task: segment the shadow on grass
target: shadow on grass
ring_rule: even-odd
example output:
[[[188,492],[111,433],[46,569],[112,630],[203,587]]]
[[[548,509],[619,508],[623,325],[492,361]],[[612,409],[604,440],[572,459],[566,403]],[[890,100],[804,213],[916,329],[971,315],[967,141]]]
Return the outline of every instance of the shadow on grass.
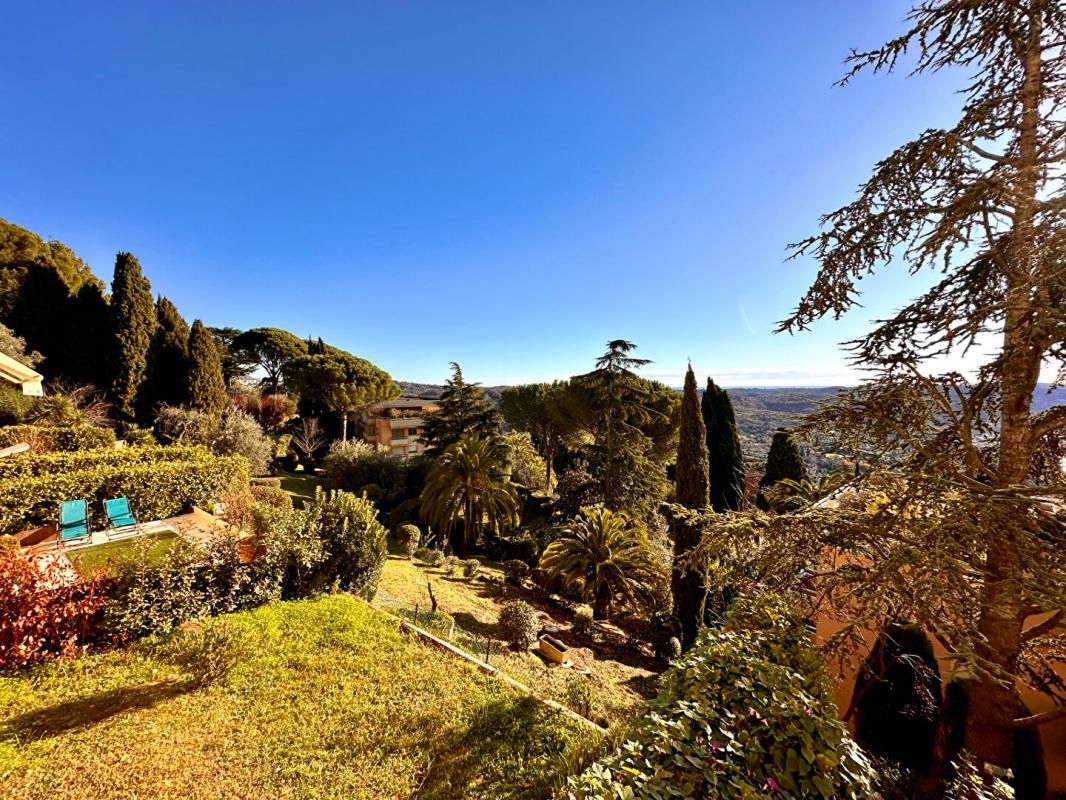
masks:
[[[194,688],[191,683],[184,681],[165,681],[138,686],[112,690],[13,717],[0,727],[0,731],[18,737],[45,738],[94,725],[123,712],[150,708],[163,701],[184,693]]]
[[[466,795],[508,797],[546,797],[551,795],[552,786],[558,781],[570,738],[562,722],[561,714],[549,710],[532,697],[520,696],[493,701],[482,708],[468,727],[444,738],[427,771],[421,787],[413,796],[419,800],[432,800]]]
[[[457,626],[466,632],[477,637],[483,638],[488,637],[495,638],[498,634],[498,625],[491,623],[486,623],[479,620],[468,612],[458,612],[451,615],[455,621]]]

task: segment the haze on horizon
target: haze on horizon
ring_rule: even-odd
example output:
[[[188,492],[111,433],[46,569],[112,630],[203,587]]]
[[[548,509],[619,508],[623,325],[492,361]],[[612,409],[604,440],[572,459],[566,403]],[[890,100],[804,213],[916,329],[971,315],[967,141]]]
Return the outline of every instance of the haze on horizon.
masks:
[[[135,252],[154,286],[188,314],[215,326],[273,326],[324,339],[376,362],[398,379],[440,384],[453,360],[486,386],[558,378],[588,370],[608,339],[629,338],[654,362],[643,374],[677,386],[687,362],[725,386],[839,385],[857,379],[837,347],[925,286],[901,264],[868,282],[863,311],[798,336],[772,335],[815,274],[813,262],[785,263],[786,244],[816,230],[819,215],[847,202],[876,160],[926,127],[953,119],[959,106],[957,74],[908,81],[904,73],[833,88],[848,49],[870,46],[901,27],[905,1],[795,3],[778,0],[754,6],[691,2],[558,5],[467,3],[239,3],[160,6],[112,2],[82,6],[45,2],[10,6],[0,40],[0,86],[3,107],[38,110],[0,132],[0,217],[71,245],[108,282],[117,250]]]

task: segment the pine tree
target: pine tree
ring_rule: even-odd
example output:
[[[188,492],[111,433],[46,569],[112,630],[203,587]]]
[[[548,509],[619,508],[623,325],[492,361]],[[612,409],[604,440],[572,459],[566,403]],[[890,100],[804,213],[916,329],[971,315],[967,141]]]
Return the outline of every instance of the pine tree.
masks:
[[[680,415],[680,430],[676,467],[676,500],[679,505],[695,510],[705,509],[709,504],[709,471],[706,430],[701,412],[695,376],[690,365],[686,373]],[[675,518],[671,521],[674,532],[674,565],[671,579],[674,601],[674,614],[681,625],[683,646],[688,648],[695,640],[704,603],[704,578],[700,571],[681,566],[680,563],[699,542],[700,530],[698,526],[689,524],[683,519]]]
[[[156,309],[158,325],[149,356],[148,377],[145,388],[142,408],[145,417],[149,417],[159,404],[180,405],[186,402],[188,393],[187,387],[190,328],[170,299],[161,296],[156,303]]]
[[[789,479],[799,483],[808,478],[807,470],[798,446],[790,434],[786,430],[780,429],[775,432],[768,455],[765,473],[759,483],[760,487],[769,487],[784,479]]]
[[[188,402],[190,407],[216,415],[220,415],[226,403],[226,391],[223,379],[220,356],[212,334],[200,321],[195,320],[191,329],[189,341]]]
[[[460,366],[452,362],[452,377],[447,381],[445,389],[438,402],[439,410],[426,416],[424,428],[427,455],[435,457],[468,433],[480,438],[490,438],[500,435],[501,421],[498,411],[478,383],[465,382]]]
[[[707,385],[702,401],[701,410],[706,428],[710,470],[710,501],[714,510],[719,512],[739,510],[742,504],[744,488],[744,474],[743,459],[734,410],[729,394],[708,378]]]
[[[113,330],[115,338],[115,370],[112,386],[118,412],[128,420],[134,419],[139,395],[147,373],[148,354],[157,326],[156,312],[149,281],[143,276],[140,264],[133,254],[121,251],[117,256],[113,281],[111,306]]]

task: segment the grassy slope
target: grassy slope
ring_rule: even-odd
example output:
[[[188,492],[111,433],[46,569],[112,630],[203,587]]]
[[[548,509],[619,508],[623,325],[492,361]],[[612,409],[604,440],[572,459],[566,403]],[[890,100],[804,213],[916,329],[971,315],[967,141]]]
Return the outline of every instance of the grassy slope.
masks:
[[[397,555],[394,549],[386,562],[374,603],[395,613],[412,611],[417,604],[422,611],[428,610],[429,600],[425,582],[431,581],[438,604],[438,611],[452,616],[456,621],[454,642],[469,651],[483,658],[486,636],[497,638],[496,624],[500,610],[508,598],[499,596],[497,589],[479,580],[468,580],[459,575],[449,577],[443,569],[431,568]],[[654,690],[656,675],[649,670],[611,660],[596,660],[592,665],[593,717],[610,724],[628,720]],[[574,671],[547,664],[531,652],[516,653],[506,649],[496,640],[489,661],[504,673],[530,687],[540,695],[567,705],[568,685],[578,677]],[[502,573],[496,565],[486,564],[481,568],[484,574],[502,579]],[[550,622],[548,614],[542,613],[543,622]],[[556,621],[566,627],[567,623],[561,619]],[[564,640],[571,641],[569,635],[563,634]]]
[[[341,594],[312,601],[281,603],[228,617],[250,637],[248,652],[224,683],[197,691],[149,645],[50,664],[15,675],[0,676],[0,796],[15,798],[226,798],[323,797],[382,798],[545,797],[566,763],[591,744],[589,732],[539,704],[400,634],[394,623],[351,597]]]

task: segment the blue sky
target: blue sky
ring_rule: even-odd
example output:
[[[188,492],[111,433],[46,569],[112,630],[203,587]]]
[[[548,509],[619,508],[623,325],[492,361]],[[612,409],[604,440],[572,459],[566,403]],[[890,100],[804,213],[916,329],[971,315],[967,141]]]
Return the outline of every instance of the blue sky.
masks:
[[[439,382],[456,359],[470,377],[492,384],[562,377],[588,369],[609,338],[631,338],[655,364],[644,372],[677,385],[686,361],[727,385],[827,385],[851,379],[836,343],[855,335],[920,288],[899,266],[867,284],[863,309],[797,337],[771,334],[813,277],[813,262],[784,262],[786,244],[816,230],[818,216],[848,201],[875,161],[922,129],[950,122],[961,102],[953,92],[961,76],[862,78],[844,89],[832,87],[849,47],[868,48],[899,32],[908,4],[894,0],[765,0],[761,3],[693,2],[314,2],[52,3],[7,3],[0,32],[0,153],[0,216],[70,245],[108,282],[118,249],[137,254],[157,292],[171,297],[187,318],[244,328],[267,324],[322,338],[371,359],[400,379]]]

